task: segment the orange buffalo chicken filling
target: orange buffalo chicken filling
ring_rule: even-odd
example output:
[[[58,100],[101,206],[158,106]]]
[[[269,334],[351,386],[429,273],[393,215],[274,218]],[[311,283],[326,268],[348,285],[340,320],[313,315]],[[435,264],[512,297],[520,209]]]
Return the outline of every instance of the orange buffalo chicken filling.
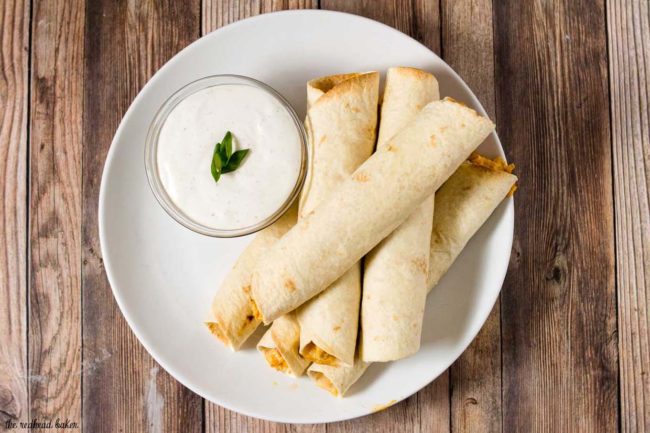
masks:
[[[230,340],[226,337],[218,323],[214,322],[206,322],[206,325],[211,333],[221,341],[227,346],[232,348],[232,345]]]
[[[269,348],[263,348],[262,351],[267,362],[269,366],[281,372],[289,374],[291,373],[290,369],[287,363],[278,350]]]
[[[255,301],[251,295],[251,291],[250,286],[246,286],[243,290],[246,295],[247,295],[250,308],[251,311],[253,315],[253,318],[258,320],[262,322],[263,321],[263,317]]]
[[[330,366],[338,366],[338,359],[335,357],[329,354],[317,346],[312,342],[311,342],[306,345],[301,353],[302,357],[310,361],[318,364],[322,364]]]
[[[500,171],[512,174],[515,168],[515,163],[508,164],[502,157],[498,156],[493,159],[486,158],[475,152],[469,157],[469,162],[474,165],[478,166],[494,171]],[[515,183],[511,188],[507,195],[508,196],[512,196],[517,189],[517,184]]]

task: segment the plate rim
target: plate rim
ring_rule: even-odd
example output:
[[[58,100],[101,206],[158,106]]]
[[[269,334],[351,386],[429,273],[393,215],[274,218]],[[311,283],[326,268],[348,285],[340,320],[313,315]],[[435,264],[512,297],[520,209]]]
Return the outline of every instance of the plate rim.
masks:
[[[363,16],[345,12],[317,9],[292,9],[261,14],[239,20],[219,28],[198,38],[175,54],[151,76],[135,97],[122,117],[112,140],[103,166],[98,199],[98,234],[104,269],[112,294],[121,312],[131,331],[150,356],[179,383],[202,398],[229,410],[243,415],[277,423],[304,424],[317,424],[349,420],[369,415],[375,412],[369,407],[363,412],[351,415],[346,414],[320,418],[309,421],[279,417],[233,407],[227,400],[210,397],[196,389],[184,375],[171,367],[153,350],[150,342],[136,327],[126,307],[125,302],[119,290],[115,288],[111,260],[105,252],[107,242],[105,224],[107,174],[114,161],[118,142],[123,134],[127,119],[131,116],[135,106],[139,104],[146,90],[159,73],[178,61],[180,54],[212,35],[253,21],[269,19],[278,15],[322,15],[341,16],[359,20],[379,27],[411,42],[415,42],[435,56],[447,69],[452,76],[472,98],[476,108],[482,115],[487,116],[485,109],[478,98],[460,75],[437,54],[421,42],[386,24]],[[463,354],[484,326],[501,292],[509,266],[514,235],[514,198],[509,196],[501,205],[506,204],[507,208],[503,218],[509,218],[508,239],[502,239],[508,250],[508,259],[497,280],[500,281],[499,287],[490,303],[491,306],[481,318],[481,324],[468,341],[454,357],[452,361],[439,371],[432,371],[432,375],[421,384],[405,391],[404,395],[390,405],[395,405],[418,392],[438,378],[445,371]],[[496,142],[499,156],[505,157],[503,146],[495,130],[492,134]]]

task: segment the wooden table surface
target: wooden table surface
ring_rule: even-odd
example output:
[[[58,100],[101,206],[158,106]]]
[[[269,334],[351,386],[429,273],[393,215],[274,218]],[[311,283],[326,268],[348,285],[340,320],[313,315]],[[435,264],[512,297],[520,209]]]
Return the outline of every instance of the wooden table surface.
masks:
[[[0,0],[1,64],[0,103],[0,430],[7,429],[6,421],[69,419],[85,432],[420,432],[538,431],[549,432],[649,432],[650,426],[650,9],[648,0],[186,0]],[[351,12],[386,23],[414,37],[442,56],[469,84],[495,121],[507,154],[517,164],[521,187],[516,197],[516,229],[510,268],[499,300],[477,339],[448,371],[416,395],[378,414],[347,422],[307,427],[275,424],[238,415],[201,399],[174,380],[152,360],[131,332],[116,305],[104,273],[97,232],[98,190],[105,156],[118,123],[138,91],[163,63],[192,41],[228,23],[256,14],[290,8],[320,8]]]

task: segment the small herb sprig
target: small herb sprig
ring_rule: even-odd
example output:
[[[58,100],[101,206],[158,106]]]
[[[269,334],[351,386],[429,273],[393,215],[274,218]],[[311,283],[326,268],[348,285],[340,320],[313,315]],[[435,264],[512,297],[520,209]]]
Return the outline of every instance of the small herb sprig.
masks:
[[[236,170],[240,166],[250,149],[243,149],[232,152],[232,134],[228,130],[221,142],[216,143],[213,153],[211,165],[211,175],[217,183],[222,175]]]

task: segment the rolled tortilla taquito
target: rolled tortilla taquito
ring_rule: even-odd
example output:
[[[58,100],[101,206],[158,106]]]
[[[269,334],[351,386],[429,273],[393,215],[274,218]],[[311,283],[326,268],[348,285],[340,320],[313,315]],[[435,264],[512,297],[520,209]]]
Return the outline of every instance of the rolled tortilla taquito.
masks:
[[[308,97],[311,101],[306,120],[306,127],[312,152],[307,183],[300,201],[300,219],[307,217],[319,204],[357,169],[373,153],[377,121],[379,74],[374,72],[351,77],[341,76],[327,77],[311,81],[308,85]],[[297,316],[300,326],[300,354],[312,362],[336,365],[340,362],[353,365],[357,338],[361,287],[360,263],[356,263],[324,291],[297,310]],[[335,87],[328,89],[333,82]]]
[[[337,366],[332,366],[314,363],[308,368],[307,373],[310,378],[320,387],[326,390],[336,397],[343,397],[347,391],[364,373],[370,364],[362,361],[357,358],[352,366],[343,365]]]
[[[361,276],[360,265],[358,262],[324,291],[306,303],[296,311],[300,326],[300,352],[303,357],[315,363],[332,366],[341,365],[353,365],[357,341],[361,288]]]
[[[299,220],[310,213],[322,200],[351,174],[373,152],[377,118],[379,75],[376,71],[362,74],[356,73],[324,77],[310,81],[307,85],[308,109],[305,125],[310,149],[310,162],[306,181],[300,200]],[[298,315],[299,325],[290,329],[286,327],[281,337],[291,340],[300,338],[300,353],[308,360],[334,362],[341,358],[352,365],[357,337],[360,297],[360,265],[356,265],[327,289],[322,300],[315,299],[307,314]],[[280,348],[279,355],[286,357],[300,357],[297,344],[294,353],[286,353],[284,349],[294,350],[294,345],[275,341]],[[271,331],[275,328],[279,318],[271,325]]]
[[[376,152],[333,192],[279,241],[260,262],[253,276],[252,299],[264,322],[268,323],[285,313],[293,310],[325,289],[354,265],[362,257],[403,222],[409,215],[449,177],[494,128],[494,123],[466,106],[451,99],[429,103],[400,133],[389,140],[388,144]]]
[[[296,377],[302,375],[311,362],[304,360],[298,353],[299,339],[299,325],[293,313],[289,313],[273,321],[273,326],[269,328],[258,343],[257,348],[264,356],[269,366],[281,372]]]
[[[517,177],[513,174],[514,164],[508,165],[502,158],[498,157],[492,160],[473,154],[468,162],[463,163],[452,177],[436,192],[435,205],[430,248],[428,284],[429,289],[433,288],[450,267],[469,241],[507,195],[511,195],[516,188]]]
[[[211,318],[205,323],[211,333],[232,350],[238,350],[245,341],[255,330],[261,322],[256,316],[249,295],[253,271],[262,255],[296,223],[298,210],[296,203],[279,219],[273,224],[257,234],[253,240],[246,248],[236,262],[233,268],[223,281],[213,300],[211,308]]]
[[[468,242],[494,211],[506,196],[514,192],[517,177],[511,173],[514,166],[508,165],[500,158],[491,160],[475,155],[470,158],[470,162],[464,162],[435,194],[435,211],[433,219],[430,254],[430,269],[428,281],[428,293],[433,288],[455,260]],[[370,364],[358,360],[353,367],[342,366],[338,367],[319,366],[314,364],[308,369],[308,374],[318,385],[335,395],[342,396],[361,376]]]
[[[366,255],[363,279],[363,297],[361,305],[361,334],[359,348],[361,359],[366,362],[388,361],[400,359],[416,353],[420,346],[420,339],[427,289],[427,281],[432,220],[434,209],[434,195],[428,197],[398,228]],[[432,74],[414,68],[392,68],[388,70],[382,108],[377,148],[383,148],[389,139],[402,129],[427,103],[439,99],[438,82]]]

